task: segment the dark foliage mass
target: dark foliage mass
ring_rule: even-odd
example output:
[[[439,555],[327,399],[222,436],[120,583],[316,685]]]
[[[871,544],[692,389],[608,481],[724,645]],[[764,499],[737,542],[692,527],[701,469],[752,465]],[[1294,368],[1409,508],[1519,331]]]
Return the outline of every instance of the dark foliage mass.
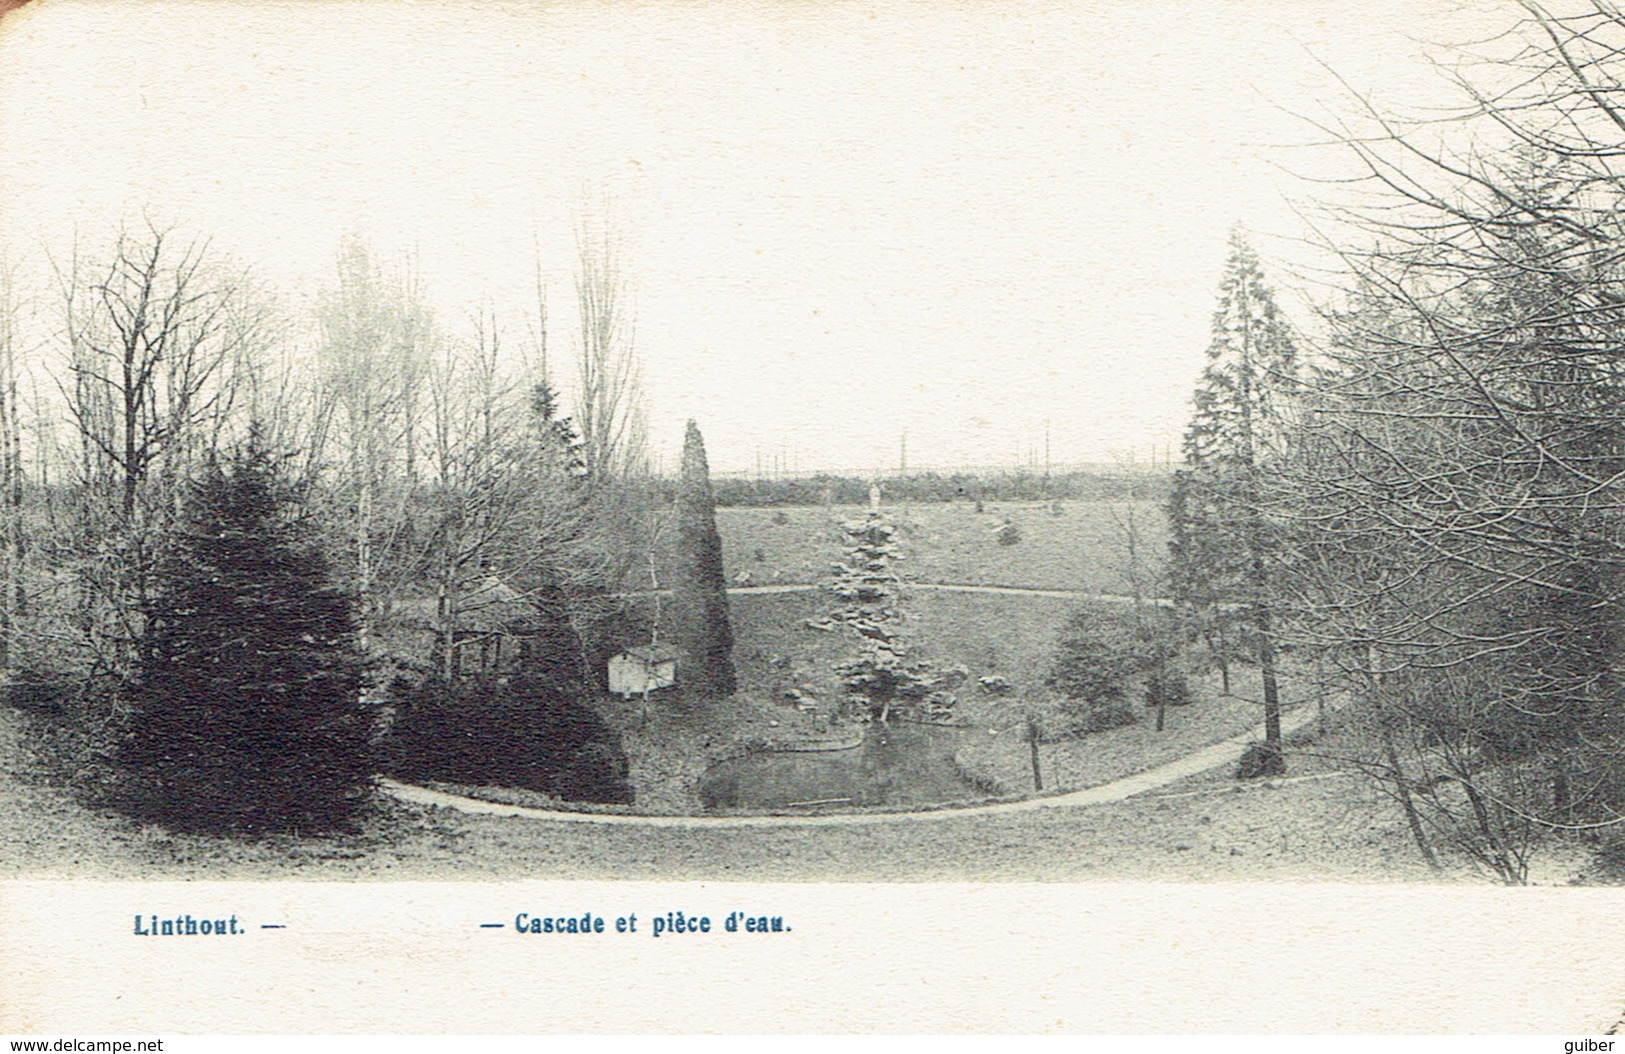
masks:
[[[627,759],[618,737],[592,709],[573,697],[553,691],[536,679],[521,677],[475,677],[450,683],[435,678],[424,681],[400,700],[400,711],[381,748],[382,763],[392,773],[406,780],[428,780],[534,790],[566,801],[631,804],[633,796],[627,777]]]
[[[1048,686],[1070,699],[1090,704],[1120,701],[1127,691],[1130,679],[1145,674],[1152,666],[1153,649],[1132,618],[1119,613],[1086,606],[1074,611],[1068,618],[1058,643],[1055,660],[1047,680]]]
[[[1176,670],[1154,669],[1146,678],[1144,692],[1146,705],[1151,707],[1188,705],[1193,702],[1192,690],[1188,678]]]
[[[147,606],[147,625],[134,686],[130,689],[128,729],[117,747],[119,804],[141,817],[179,829],[261,831],[336,829],[352,818],[370,787],[369,722],[360,701],[361,665],[356,648],[351,600],[330,584],[326,562],[311,546],[295,500],[281,483],[275,461],[255,442],[226,466],[213,466],[193,489],[188,517],[159,564],[161,591]]]
[[[1148,617],[1084,606],[1072,613],[1064,626],[1046,684],[1070,700],[1073,716],[1084,722],[1077,730],[1095,731],[1135,721],[1125,702],[1131,686],[1140,682],[1147,707],[1188,706],[1193,700],[1190,684],[1180,664],[1181,639],[1178,624],[1168,617]]]
[[[721,538],[716,524],[715,505],[703,440],[694,421],[687,424],[682,463],[682,471],[675,507],[677,539],[672,577],[672,605],[670,639],[682,653],[680,678],[686,693],[698,697],[730,696],[736,689],[736,678],[731,656],[733,638],[729,613]]]
[[[591,681],[583,657],[583,643],[570,618],[571,597],[556,573],[549,570],[539,576],[538,584],[531,592],[531,602],[536,612],[525,662],[525,673],[536,680],[551,693],[572,696],[585,690]]]

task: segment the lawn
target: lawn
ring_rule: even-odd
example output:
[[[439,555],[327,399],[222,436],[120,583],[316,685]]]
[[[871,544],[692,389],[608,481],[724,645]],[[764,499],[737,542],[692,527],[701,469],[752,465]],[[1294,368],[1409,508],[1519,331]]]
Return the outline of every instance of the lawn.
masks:
[[[1078,601],[1061,597],[980,594],[904,589],[905,636],[912,657],[932,662],[940,670],[963,664],[970,675],[958,695],[968,701],[978,697],[977,682],[983,676],[1001,675],[1011,682],[1017,693],[1038,690],[1051,661],[1054,645],[1066,615]],[[856,636],[841,629],[823,631],[809,628],[805,622],[830,613],[836,606],[829,593],[819,590],[777,594],[733,594],[729,602],[735,638],[734,658],[743,692],[779,699],[794,688],[822,700],[832,700],[839,694],[833,664],[854,654]]]
[[[947,592],[906,590],[903,598],[911,654],[943,670],[961,665],[969,674],[958,692],[958,717],[970,726],[957,755],[968,772],[1006,794],[1032,790],[1031,762],[1024,736],[1026,708],[1051,712],[1057,703],[1043,684],[1064,619],[1082,601],[1058,597]],[[1164,732],[1155,731],[1152,711],[1136,708],[1142,719],[1132,726],[1042,744],[1040,757],[1046,790],[1091,786],[1165,762],[1257,725],[1262,719],[1261,686],[1255,669],[1233,670],[1233,695],[1221,695],[1216,674],[1196,679],[1194,704],[1169,710]],[[780,594],[735,594],[730,600],[742,692],[758,699],[783,699],[793,690],[832,711],[841,694],[832,666],[854,648],[852,633],[807,629],[805,622],[831,610],[831,598],[821,591]],[[1009,696],[991,697],[978,687],[984,676],[1002,676],[1013,686]],[[1285,703],[1296,703],[1289,685]]]
[[[740,691],[731,699],[694,701],[668,691],[654,696],[646,710],[641,700],[602,699],[597,709],[621,736],[630,764],[636,812],[668,815],[701,812],[698,785],[712,763],[764,748],[826,735],[841,706],[842,691],[833,667],[856,651],[855,636],[848,630],[817,630],[806,623],[830,612],[834,601],[823,589],[786,593],[736,593],[729,599]],[[957,719],[965,726],[951,752],[962,774],[993,795],[1021,795],[1033,790],[1030,755],[1025,739],[1026,713],[1055,714],[1057,701],[1044,682],[1064,619],[1078,605],[1092,601],[1043,595],[985,594],[909,589],[902,596],[911,657],[931,662],[937,670],[961,669],[965,676],[958,690]],[[1091,786],[1168,761],[1259,724],[1261,713],[1257,672],[1238,668],[1233,697],[1220,695],[1216,676],[1197,679],[1194,705],[1169,710],[1165,731],[1154,730],[1154,713],[1134,704],[1139,721],[1131,726],[1044,742],[1040,749],[1046,791]],[[981,677],[1000,676],[1012,686],[1009,695],[994,696],[980,689]],[[479,795],[530,804],[548,804],[537,796],[483,792]]]
[[[838,606],[825,590],[815,588],[786,593],[734,592],[730,600],[740,690],[733,699],[692,701],[667,692],[645,704],[605,698],[598,709],[620,735],[628,756],[638,812],[669,815],[700,812],[697,786],[712,763],[748,752],[825,735],[839,715],[842,693],[833,668],[855,652],[855,638],[845,629],[819,630],[807,625]],[[1056,701],[1044,684],[1062,624],[1078,603],[1105,602],[1051,595],[969,593],[910,587],[905,581],[900,598],[911,657],[962,674],[956,713],[963,730],[951,752],[961,773],[992,794],[1015,795],[1032,791],[1031,761],[1024,735],[1027,712],[1054,712]],[[995,585],[1120,594],[1131,588],[1123,577],[1128,527],[1149,564],[1165,545],[1160,514],[1153,503],[988,504],[980,514],[967,502],[893,507],[906,557],[899,567],[909,582]],[[1236,697],[1220,697],[1214,684],[1198,683],[1196,705],[1170,712],[1167,730],[1156,732],[1146,710],[1133,726],[1041,744],[1045,790],[1090,786],[1164,762],[1258,723],[1257,689],[1241,674]],[[860,507],[718,510],[731,578],[739,578],[741,566],[755,569],[752,584],[822,584],[839,555],[840,522],[864,513]],[[992,529],[1008,520],[1022,528],[1020,543],[1001,546]],[[995,697],[981,689],[979,679],[996,676],[1010,683],[1010,694]]]
[[[1137,533],[1137,552],[1150,577],[1166,552],[1166,520],[1156,502],[1067,502],[1054,503],[988,503],[981,514],[968,502],[887,506],[886,511],[895,518],[907,556],[899,570],[904,576],[922,582],[998,585],[1117,594],[1129,594],[1127,537],[1130,526]],[[716,510],[729,582],[754,585],[823,582],[842,553],[839,524],[867,512],[862,505],[773,509],[727,507]],[[1021,540],[1015,545],[1001,545],[994,532],[1007,519],[1019,528]]]

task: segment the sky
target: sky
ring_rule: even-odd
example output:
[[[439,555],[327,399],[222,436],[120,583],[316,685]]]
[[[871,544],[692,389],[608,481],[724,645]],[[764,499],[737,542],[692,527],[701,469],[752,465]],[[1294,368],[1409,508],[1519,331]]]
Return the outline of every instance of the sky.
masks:
[[[714,471],[749,470],[760,464],[864,471],[898,465],[904,433],[910,466],[1007,465],[1048,453],[1054,462],[1147,460],[1177,446],[1202,360],[1229,230],[1245,227],[1294,311],[1290,273],[1304,258],[1296,201],[1317,193],[1296,171],[1336,172],[1298,149],[1321,136],[1303,117],[1348,109],[1345,83],[1383,105],[1424,105],[1444,92],[1426,41],[1460,41],[1515,14],[1437,0],[1094,0],[982,2],[426,3],[239,0],[122,3],[37,0],[0,22],[0,246],[27,271],[70,246],[109,243],[118,225],[148,215],[210,237],[212,251],[250,268],[299,312],[331,282],[340,239],[360,233],[383,260],[413,256],[441,323],[454,332],[487,305],[516,341],[533,325],[538,260],[548,289],[554,363],[571,348],[574,231],[584,218],[614,232],[631,287],[654,446],[673,465],[687,418],[700,422]]]

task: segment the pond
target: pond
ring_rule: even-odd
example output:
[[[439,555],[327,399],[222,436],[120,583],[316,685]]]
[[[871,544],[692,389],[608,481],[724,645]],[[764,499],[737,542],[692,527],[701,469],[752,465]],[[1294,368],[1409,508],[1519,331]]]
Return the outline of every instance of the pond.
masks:
[[[697,792],[707,811],[722,809],[766,810],[798,806],[828,808],[883,806],[905,807],[974,800],[985,796],[960,773],[952,758],[964,729],[911,725],[871,725],[859,746],[839,751],[762,753],[727,760],[715,765],[702,778]]]

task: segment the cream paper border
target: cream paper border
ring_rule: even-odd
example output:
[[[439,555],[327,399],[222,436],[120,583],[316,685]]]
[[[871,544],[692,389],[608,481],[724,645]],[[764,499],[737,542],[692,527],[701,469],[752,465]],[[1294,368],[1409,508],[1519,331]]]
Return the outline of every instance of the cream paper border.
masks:
[[[0,884],[0,1033],[80,1036],[195,1033],[1014,1032],[1315,1034],[1344,1033],[1596,1034],[1613,1026],[1625,1010],[1625,894],[1616,889],[1521,889],[1316,885],[1003,884],[775,885],[716,883],[100,883],[59,881]],[[143,937],[133,934],[135,914],[236,915],[246,933],[235,937]],[[606,933],[587,936],[518,934],[512,920],[521,912],[606,915]],[[651,913],[676,909],[712,917],[710,934],[649,936]],[[785,917],[790,933],[721,933],[719,920],[733,910]],[[640,933],[616,935],[615,918],[637,912]]]

